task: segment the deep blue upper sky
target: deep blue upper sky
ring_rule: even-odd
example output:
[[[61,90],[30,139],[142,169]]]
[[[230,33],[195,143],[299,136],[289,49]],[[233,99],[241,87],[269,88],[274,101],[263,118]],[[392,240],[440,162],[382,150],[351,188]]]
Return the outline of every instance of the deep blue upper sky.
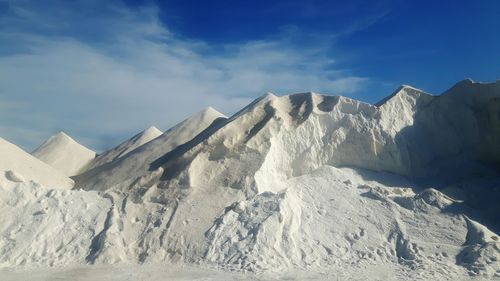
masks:
[[[0,0],[0,136],[30,150],[51,134],[63,130],[86,145],[99,151],[110,147],[150,125],[155,125],[164,130],[204,107],[210,105],[229,115],[267,91],[277,94],[312,91],[328,94],[340,94],[373,103],[388,95],[403,83],[438,95],[463,78],[486,82],[500,79],[500,0],[478,1],[411,1],[395,0],[373,1],[194,1],[76,0]]]
[[[410,84],[437,94],[445,90],[458,80],[469,77],[479,81],[492,81],[500,78],[500,1],[466,1],[460,0],[418,1],[253,1],[155,1],[161,11],[160,15],[161,21],[173,31],[187,38],[194,38],[217,44],[246,42],[244,41],[273,39],[290,30],[296,29],[301,34],[293,44],[302,45],[312,45],[317,37],[339,35],[327,40],[331,40],[331,51],[340,66],[362,77],[368,77],[391,84],[387,89],[393,89],[395,84]],[[368,96],[360,97],[371,102],[379,98],[379,94],[364,93]],[[126,3],[132,7],[140,6],[146,2],[126,0]],[[315,36],[307,37],[307,33]]]

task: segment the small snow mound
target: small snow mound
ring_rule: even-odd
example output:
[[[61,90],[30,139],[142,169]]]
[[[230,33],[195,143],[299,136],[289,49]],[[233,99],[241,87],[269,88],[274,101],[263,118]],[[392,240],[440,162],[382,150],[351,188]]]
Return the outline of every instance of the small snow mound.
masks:
[[[52,136],[36,149],[32,153],[32,155],[62,172],[68,176],[74,176],[81,172],[90,161],[95,158],[96,154],[95,152],[85,147],[74,140],[64,132],[60,132],[53,136]]]
[[[9,170],[5,172],[5,177],[9,180],[13,182],[24,182],[25,180],[21,175],[11,170]]]
[[[494,233],[484,226],[466,217],[465,218],[468,230],[465,245],[470,245],[487,243],[492,242],[500,242],[498,236]]]
[[[431,212],[436,210],[440,211],[457,202],[434,188],[429,188],[419,193],[414,195],[402,192],[396,192],[397,195],[392,197],[391,199],[400,206],[410,210],[423,210]]]
[[[454,201],[450,198],[444,194],[435,189],[431,188],[429,188],[416,195],[414,198],[414,203],[415,201],[417,205],[420,201],[428,205],[436,207],[440,209],[442,209],[454,203]]]
[[[152,135],[155,136],[155,135],[157,136],[162,134],[162,131],[155,127],[155,126],[152,126],[148,127],[145,131],[144,129],[143,134],[148,136]]]

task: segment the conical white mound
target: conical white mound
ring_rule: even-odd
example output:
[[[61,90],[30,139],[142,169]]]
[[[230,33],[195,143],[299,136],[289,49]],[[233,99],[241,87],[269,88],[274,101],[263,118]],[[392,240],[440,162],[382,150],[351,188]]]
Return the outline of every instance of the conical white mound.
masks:
[[[0,171],[7,171],[7,177],[9,180],[18,182],[26,180],[27,181],[31,180],[48,187],[70,189],[75,182],[60,172],[11,143],[0,137]]]
[[[88,165],[91,160],[95,158],[96,153],[80,144],[63,132],[61,132],[47,139],[42,145],[32,152],[32,155],[51,166],[69,176],[73,176],[78,174]]]
[[[171,151],[175,148],[189,141],[200,134],[215,122],[226,119],[226,116],[211,107],[207,108],[197,113],[178,124],[153,140],[137,148],[129,153],[106,164],[89,170],[82,174],[76,177],[79,188],[91,189],[102,187],[104,190],[107,186],[125,182],[133,182],[145,174],[149,171],[153,162]]]
[[[129,139],[117,146],[99,155],[94,159],[91,162],[87,167],[88,171],[89,170],[115,160],[127,154],[135,149],[140,146],[154,139],[162,134],[160,130],[153,126],[151,126],[138,134]]]

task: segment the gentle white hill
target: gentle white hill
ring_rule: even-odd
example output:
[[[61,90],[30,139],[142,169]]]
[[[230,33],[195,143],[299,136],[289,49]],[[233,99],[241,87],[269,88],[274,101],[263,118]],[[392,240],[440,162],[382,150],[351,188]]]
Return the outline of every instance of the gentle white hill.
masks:
[[[11,180],[20,182],[23,181],[34,181],[48,187],[57,188],[71,189],[74,183],[71,179],[47,164],[34,157],[20,148],[0,137],[0,171],[6,171],[6,175]]]
[[[162,134],[160,130],[153,126],[151,126],[143,131],[115,147],[99,155],[94,159],[90,163],[85,169],[89,170],[120,158],[132,151],[138,147],[154,139]]]
[[[32,155],[51,166],[69,176],[73,176],[79,174],[88,165],[91,160],[95,158],[96,154],[95,152],[78,143],[66,134],[63,131],[46,140],[45,142],[32,152]]]

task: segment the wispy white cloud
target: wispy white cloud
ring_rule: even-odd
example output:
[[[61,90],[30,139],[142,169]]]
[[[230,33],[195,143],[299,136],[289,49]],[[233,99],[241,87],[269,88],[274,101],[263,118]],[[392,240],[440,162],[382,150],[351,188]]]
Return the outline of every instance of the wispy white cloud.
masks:
[[[101,149],[141,129],[153,124],[165,129],[209,104],[229,115],[264,92],[286,93],[308,91],[349,94],[355,92],[367,82],[366,78],[354,76],[342,69],[336,69],[328,44],[320,41],[303,49],[290,43],[289,33],[270,40],[213,46],[206,42],[180,38],[159,23],[156,7],[150,6],[133,11],[116,1],[100,14],[88,14],[84,11],[91,8],[79,2],[51,9],[27,5],[17,1],[10,4],[10,13],[1,20],[6,28],[0,30],[0,41],[11,48],[0,50],[0,126],[1,136],[30,149],[57,130],[65,130],[92,148]]]

